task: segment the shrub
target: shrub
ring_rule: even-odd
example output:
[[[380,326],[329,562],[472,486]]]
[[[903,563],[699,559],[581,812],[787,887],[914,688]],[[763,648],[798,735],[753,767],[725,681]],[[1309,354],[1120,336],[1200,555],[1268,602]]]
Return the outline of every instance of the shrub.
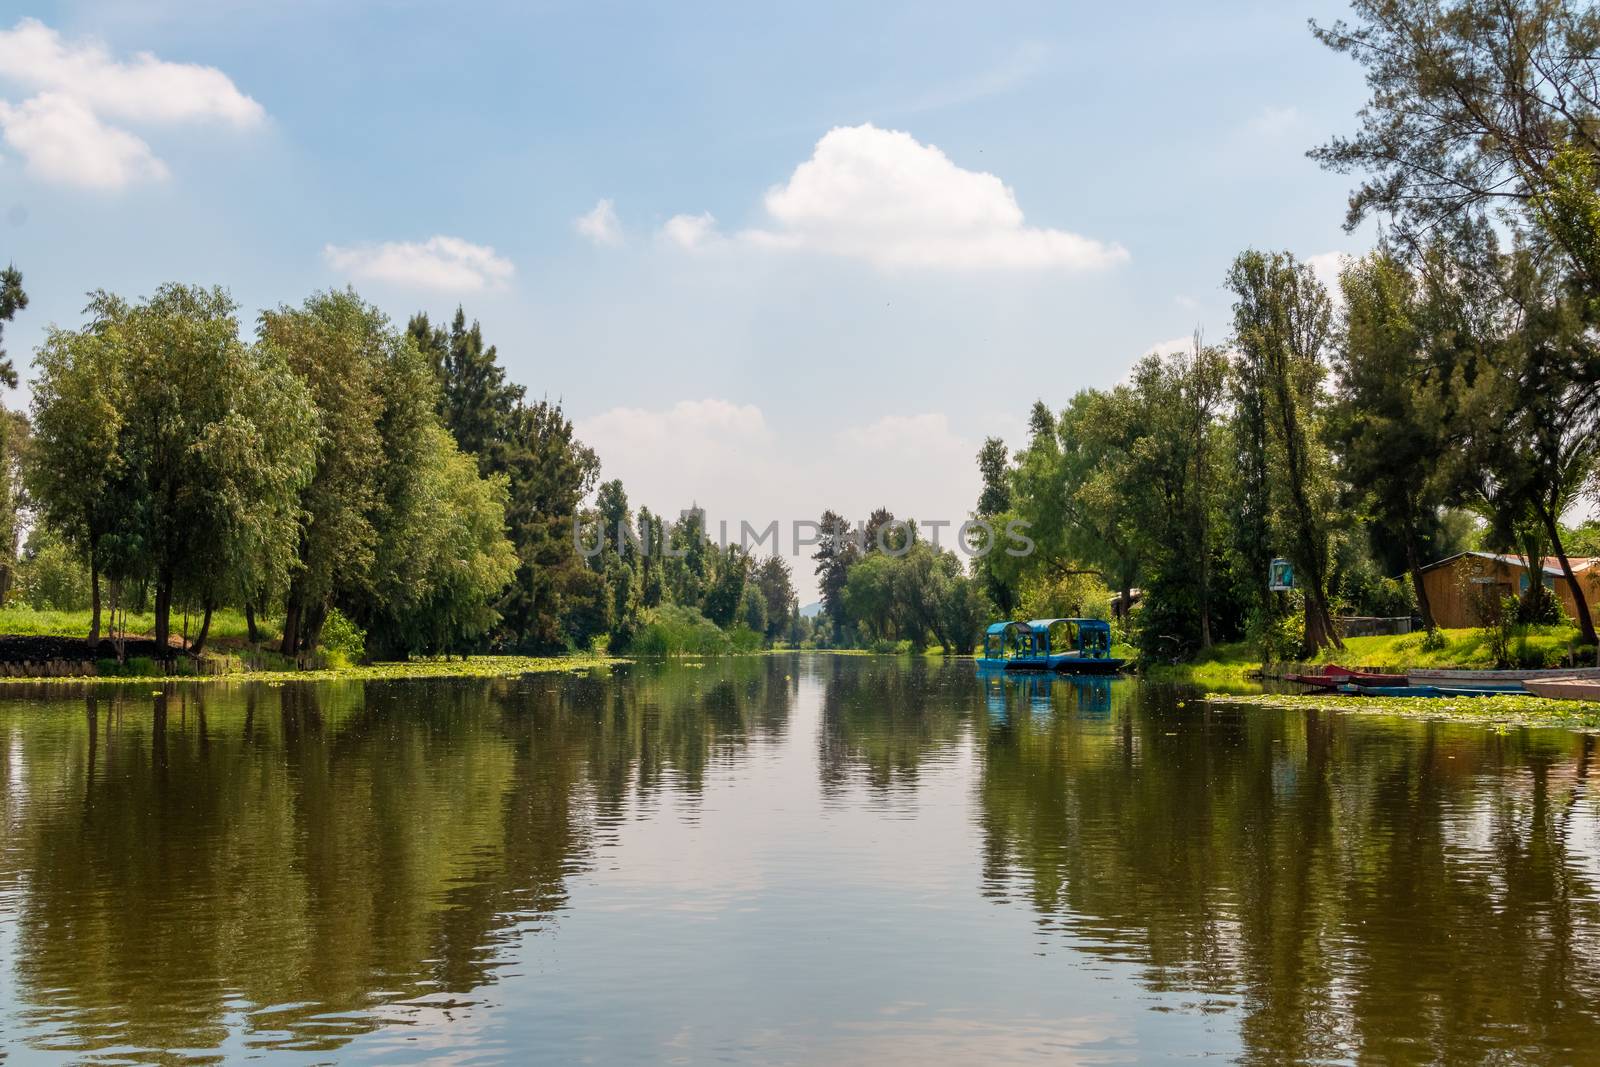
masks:
[[[763,644],[763,635],[744,623],[740,623],[734,626],[728,633],[728,637],[734,652],[744,654],[760,651]]]
[[[665,604],[652,611],[633,639],[631,650],[634,654],[647,657],[718,655],[730,651],[729,637],[696,609],[677,604]]]
[[[130,657],[123,666],[122,674],[131,677],[155,677],[162,674],[154,658],[142,657]]]
[[[343,666],[362,657],[365,651],[366,633],[336,608],[330,610],[322,628],[319,645],[328,656],[330,662],[339,661]]]
[[[1425,632],[1419,646],[1423,652],[1434,652],[1441,651],[1449,646],[1449,640],[1438,627]]]
[[[26,551],[18,563],[13,597],[39,610],[77,611],[89,608],[91,597],[88,570],[58,538],[40,530],[31,535]]]

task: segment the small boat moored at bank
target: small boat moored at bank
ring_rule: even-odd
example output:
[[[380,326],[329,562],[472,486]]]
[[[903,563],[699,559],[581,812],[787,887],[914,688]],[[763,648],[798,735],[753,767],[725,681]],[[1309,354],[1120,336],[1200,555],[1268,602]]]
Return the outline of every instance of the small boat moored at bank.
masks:
[[[1286,681],[1322,688],[1335,688],[1347,684],[1378,686],[1403,686],[1408,684],[1407,675],[1364,671],[1349,668],[1336,664],[1327,664],[1312,673],[1290,673],[1283,676]]]
[[[1338,686],[1337,691],[1344,694],[1374,697],[1426,697],[1430,698],[1451,697],[1482,697],[1522,693],[1527,692],[1521,684],[1433,685],[1376,685],[1353,683],[1345,683]]]

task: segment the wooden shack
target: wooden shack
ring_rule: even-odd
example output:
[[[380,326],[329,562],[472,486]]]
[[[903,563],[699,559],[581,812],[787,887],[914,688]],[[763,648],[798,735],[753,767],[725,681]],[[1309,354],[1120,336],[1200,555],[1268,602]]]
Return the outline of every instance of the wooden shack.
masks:
[[[1472,551],[1461,553],[1422,567],[1421,576],[1435,621],[1441,627],[1458,628],[1484,625],[1483,608],[1505,596],[1519,597],[1526,592],[1531,581],[1540,580],[1557,595],[1569,617],[1576,618],[1575,598],[1555,557],[1543,558],[1537,577],[1521,556]],[[1582,585],[1592,615],[1600,604],[1600,557],[1567,557],[1575,576]]]

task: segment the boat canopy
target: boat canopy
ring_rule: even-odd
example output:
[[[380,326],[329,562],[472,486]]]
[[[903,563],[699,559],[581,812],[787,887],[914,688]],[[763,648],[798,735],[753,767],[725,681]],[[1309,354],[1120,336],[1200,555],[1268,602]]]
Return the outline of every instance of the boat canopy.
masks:
[[[985,639],[985,656],[992,658],[1008,658],[1014,656],[1036,654],[1040,644],[1039,637],[1029,624],[1013,621],[1001,621],[987,627]]]
[[[1036,645],[1047,654],[1058,654],[1073,651],[1099,658],[1108,654],[1110,645],[1110,625],[1104,620],[1085,618],[1048,618],[1031,620],[1027,625],[1034,632]],[[1065,627],[1065,634],[1059,638],[1056,632],[1058,627]]]

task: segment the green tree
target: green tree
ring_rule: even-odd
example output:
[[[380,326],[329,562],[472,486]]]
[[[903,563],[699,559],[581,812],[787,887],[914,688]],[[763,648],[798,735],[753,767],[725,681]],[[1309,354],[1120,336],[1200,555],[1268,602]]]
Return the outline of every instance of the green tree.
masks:
[[[1600,149],[1600,94],[1595,91],[1595,56],[1600,53],[1600,15],[1592,6],[1551,0],[1353,0],[1353,21],[1311,26],[1318,40],[1362,64],[1372,96],[1360,113],[1361,128],[1351,137],[1336,137],[1310,154],[1330,170],[1366,175],[1350,197],[1347,228],[1374,214],[1388,219],[1397,241],[1417,248],[1422,234],[1458,232],[1495,213],[1523,220],[1535,199],[1560,187],[1562,167],[1552,165],[1565,147],[1574,146],[1592,158]],[[1572,232],[1555,226],[1542,232],[1568,255],[1591,297],[1600,292],[1600,274],[1582,247],[1592,244],[1592,230]]]
[[[819,521],[819,542],[812,558],[816,561],[815,573],[818,579],[823,614],[827,617],[833,642],[840,641],[849,614],[843,597],[851,564],[860,559],[862,543],[860,537],[842,515],[830,509],[825,511]]]
[[[1174,642],[1182,648],[1208,648],[1214,640],[1213,521],[1219,479],[1215,470],[1216,417],[1225,397],[1228,362],[1222,349],[1205,345],[1196,334],[1190,351],[1148,355],[1135,366],[1129,385],[1117,388],[1123,399],[1115,408],[1124,412],[1131,426],[1125,449],[1123,494],[1134,520],[1130,525],[1144,568],[1144,601],[1141,616],[1141,641],[1148,650],[1170,654]]]
[[[0,341],[3,341],[4,326],[13,320],[17,312],[28,307],[28,297],[23,287],[22,275],[13,265],[9,265],[4,271],[0,271]],[[13,362],[4,348],[0,346],[0,384],[13,389],[18,385],[18,376]]]
[[[383,504],[386,461],[382,428],[385,382],[407,362],[421,362],[414,345],[394,333],[384,315],[348,290],[313,294],[300,308],[283,307],[262,313],[259,324],[260,346],[279,354],[305,384],[314,403],[316,463],[314,477],[301,493],[302,520],[290,584],[286,594],[281,652],[287,657],[314,650],[327,610],[336,604],[348,605],[359,590],[371,587],[376,569],[379,535],[375,521]],[[423,390],[429,406],[434,402],[432,389]]]
[[[774,555],[763,560],[754,572],[754,583],[763,597],[767,622],[765,632],[768,640],[776,640],[790,624],[792,615],[797,608],[797,601],[790,566],[781,556]]]
[[[444,427],[431,422],[422,429],[425,447],[419,451],[418,496],[404,529],[408,550],[404,563],[407,579],[393,582],[395,592],[370,600],[363,615],[369,643],[379,654],[401,656],[414,651],[429,653],[466,652],[499,621],[494,604],[516,570],[516,554],[505,534],[506,479],[502,476],[481,477],[476,459],[458,448]]]
[[[1402,543],[1406,568],[1411,576],[1418,612],[1429,631],[1436,626],[1421,572],[1428,540],[1443,501],[1439,471],[1446,439],[1442,422],[1444,397],[1450,386],[1448,365],[1442,381],[1429,346],[1429,305],[1416,277],[1396,258],[1379,251],[1348,265],[1340,280],[1345,303],[1344,330],[1332,353],[1336,387],[1328,424],[1343,479],[1364,498],[1367,515]]]
[[[134,575],[142,548],[140,515],[146,502],[135,490],[135,473],[121,448],[130,411],[129,371],[133,368],[126,351],[127,305],[107,293],[91,295],[88,326],[74,331],[51,328],[36,354],[32,404],[33,441],[24,479],[41,518],[87,564],[90,577],[90,643],[100,639],[102,616],[101,577],[108,574],[117,583]]]
[[[19,530],[18,514],[19,478],[26,427],[15,418],[0,418],[0,603],[5,600],[13,578]],[[28,297],[22,286],[22,274],[13,266],[8,266],[0,275],[0,341],[6,323],[12,321],[17,312],[28,307]],[[0,346],[0,384],[12,389],[18,385],[18,377],[14,364],[4,348]]]
[[[1018,455],[1013,476],[1014,511],[1027,525],[1036,550],[1028,557],[1010,557],[998,546],[988,553],[990,566],[1011,566],[1019,573],[1010,583],[1014,589],[1042,574],[1058,575],[1087,570],[1101,575],[1128,599],[1141,574],[1143,545],[1136,510],[1126,488],[1129,446],[1139,433],[1129,411],[1127,394],[1084,390],[1074,396],[1058,421],[1049,419],[1048,409],[1036,403],[1030,421],[1032,432],[1029,446]]]
[[[980,516],[992,516],[1002,514],[1011,508],[1011,494],[1006,444],[1000,437],[987,437],[976,456],[983,487],[977,504],[976,513]]]
[[[1482,360],[1464,399],[1463,438],[1485,488],[1483,495],[1498,507],[1497,527],[1509,531],[1524,523],[1525,552],[1536,566],[1545,546],[1553,553],[1573,595],[1583,641],[1598,644],[1594,619],[1583,584],[1577,580],[1562,538],[1561,517],[1583,491],[1600,459],[1600,392],[1586,385],[1580,367],[1595,359],[1596,344],[1583,299],[1568,287],[1545,254],[1524,246],[1498,259],[1503,269],[1501,329],[1482,350]],[[1546,594],[1532,589],[1536,604]]]
[[[1310,649],[1343,646],[1333,623],[1329,599],[1334,485],[1325,449],[1321,446],[1318,390],[1325,370],[1322,360],[1332,329],[1332,301],[1309,267],[1287,253],[1266,254],[1251,249],[1237,256],[1226,282],[1237,298],[1234,309],[1236,393],[1245,395],[1243,402],[1263,419],[1270,477],[1263,488],[1270,503],[1271,531],[1294,564],[1305,605],[1305,642]]]
[[[265,561],[292,553],[298,493],[311,475],[314,437],[309,397],[276,352],[240,342],[234,303],[223,290],[165,284],[148,300],[133,305],[102,293],[91,298],[91,326],[78,333],[53,331],[42,350],[34,405],[40,428],[39,447],[29,473],[45,521],[116,578],[147,577],[155,588],[155,639],[166,648],[175,594],[192,598],[206,613],[195,652],[203,647],[211,610]]]
[[[551,651],[582,643],[608,626],[605,580],[584,563],[574,542],[574,520],[583,499],[595,488],[600,466],[594,452],[578,440],[560,405],[543,400],[518,407],[507,452],[509,484],[508,533],[518,556],[518,570],[501,603],[502,622],[497,644],[519,651]]]
[[[426,313],[418,313],[408,322],[407,331],[429,362],[438,384],[438,415],[461,449],[476,456],[483,473],[506,471],[505,450],[513,439],[518,409],[524,398],[525,388],[507,381],[495,346],[485,344],[478,321],[467,327],[464,310],[458,306],[449,330],[432,326]]]
[[[731,544],[724,549],[708,546],[708,557],[712,562],[702,608],[704,615],[725,630],[737,621],[744,598],[744,591],[751,572],[751,564],[748,554],[737,545]]]
[[[757,634],[765,635],[769,627],[766,600],[757,584],[751,583],[743,587],[738,615],[738,621]]]

